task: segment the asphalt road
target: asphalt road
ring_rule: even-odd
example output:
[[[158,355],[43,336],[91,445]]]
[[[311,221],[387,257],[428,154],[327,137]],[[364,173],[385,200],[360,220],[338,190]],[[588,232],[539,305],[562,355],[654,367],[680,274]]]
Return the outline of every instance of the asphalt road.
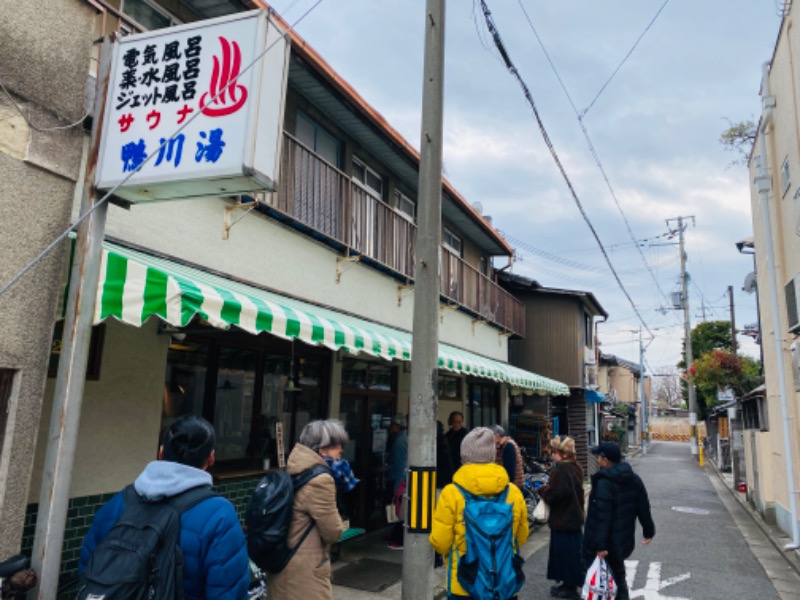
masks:
[[[764,568],[751,549],[752,539],[746,540],[706,472],[693,461],[687,444],[657,442],[650,445],[648,455],[635,457],[630,460],[632,467],[643,479],[648,490],[657,532],[653,543],[648,547],[641,546],[641,528],[637,529],[637,548],[629,559],[628,574],[632,598],[648,600],[723,600],[731,599],[778,600],[780,596]],[[553,582],[545,580],[548,549],[546,544],[527,558],[526,567],[527,582],[520,595],[520,600],[550,599],[549,590]]]

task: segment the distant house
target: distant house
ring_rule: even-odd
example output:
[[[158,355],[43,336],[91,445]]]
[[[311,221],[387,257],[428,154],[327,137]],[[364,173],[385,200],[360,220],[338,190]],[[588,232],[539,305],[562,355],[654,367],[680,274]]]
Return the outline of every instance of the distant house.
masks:
[[[640,398],[640,382],[642,375],[640,365],[613,355],[600,352],[599,359],[599,371],[598,380],[599,390],[606,395],[606,406],[625,405],[628,409],[626,415],[616,415],[615,421],[622,425],[625,430],[625,439],[621,441],[627,444],[641,444],[642,408]],[[605,424],[610,425],[611,419],[606,417]]]
[[[571,436],[575,439],[578,458],[586,471],[589,467],[589,446],[599,442],[599,407],[603,397],[598,392],[598,350],[596,336],[597,319],[608,319],[608,314],[591,292],[544,287],[530,278],[499,271],[498,280],[501,285],[521,300],[525,308],[526,325],[523,337],[512,337],[509,343],[509,363],[565,383],[570,387],[570,396],[550,397],[545,408],[554,433]],[[526,406],[522,398],[511,405],[517,412]]]

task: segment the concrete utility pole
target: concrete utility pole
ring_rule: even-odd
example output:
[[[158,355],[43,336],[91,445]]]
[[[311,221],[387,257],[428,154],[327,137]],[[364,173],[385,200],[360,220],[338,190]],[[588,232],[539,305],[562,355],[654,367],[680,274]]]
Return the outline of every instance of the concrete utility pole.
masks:
[[[39,600],[56,600],[72,474],[78,433],[96,296],[108,203],[101,205],[78,226],[62,340],[62,350],[59,360],[41,488],[32,559],[32,564],[39,577],[38,588],[34,592]],[[93,207],[97,199],[94,185],[112,56],[111,42],[106,38],[101,49],[90,147],[84,177],[80,215],[84,214]]]
[[[671,221],[677,221],[677,228],[671,231],[679,233],[679,246],[681,270],[681,298],[684,315],[685,358],[687,373],[693,362],[693,358],[691,334],[691,320],[689,308],[688,289],[688,275],[686,271],[685,232],[687,225],[685,220],[691,219],[694,223],[694,216],[679,217],[672,219],[667,219],[666,222],[669,229]],[[691,455],[698,456],[697,429],[697,403],[695,385],[687,379],[690,431]]]
[[[648,409],[646,401],[644,377],[644,348],[642,338],[642,329],[640,325],[638,332],[639,334],[640,370],[639,391],[641,411],[642,411],[641,434],[642,451],[643,455],[647,455],[648,417]]]
[[[735,314],[734,309],[734,305],[733,286],[729,285],[728,290],[730,312],[731,340],[731,348],[734,355],[736,355],[738,351],[738,347],[736,335]]]
[[[403,561],[402,600],[414,600],[433,597],[433,551],[428,541],[434,504],[435,488],[439,307],[439,274],[441,222],[444,64],[445,0],[427,0],[425,20],[425,48],[418,198],[418,226],[416,243],[415,285],[413,323],[411,388],[409,424],[409,446],[407,483],[408,503]]]

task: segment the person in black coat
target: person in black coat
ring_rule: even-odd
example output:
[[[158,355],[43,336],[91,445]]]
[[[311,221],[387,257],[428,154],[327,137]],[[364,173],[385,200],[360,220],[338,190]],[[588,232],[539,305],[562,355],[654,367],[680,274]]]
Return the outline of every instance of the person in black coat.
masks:
[[[444,427],[441,421],[437,421],[436,454],[436,487],[438,491],[452,482],[452,478],[456,469],[454,468],[451,455],[445,434]]]
[[[458,469],[461,465],[461,443],[468,433],[468,431],[464,426],[464,416],[462,412],[458,411],[452,411],[448,418],[448,423],[450,428],[445,435],[450,452],[454,471]]]
[[[584,580],[584,571],[582,567],[582,555],[584,508],[583,470],[576,461],[575,444],[572,438],[566,437],[551,446],[553,458],[556,463],[550,474],[547,484],[539,488],[539,494],[549,508],[548,523],[551,533],[547,572],[547,578],[561,583],[551,588],[550,592],[553,597],[580,600],[579,589]]]
[[[643,544],[648,546],[655,534],[655,526],[652,518],[647,492],[641,479],[633,471],[629,464],[623,462],[619,445],[609,442],[604,442],[591,450],[597,457],[600,470],[591,477],[592,486],[584,532],[583,556],[585,569],[589,567],[596,557],[605,558],[618,586],[617,600],[629,600],[624,561],[631,555],[635,547],[636,522],[638,518],[643,530]]]

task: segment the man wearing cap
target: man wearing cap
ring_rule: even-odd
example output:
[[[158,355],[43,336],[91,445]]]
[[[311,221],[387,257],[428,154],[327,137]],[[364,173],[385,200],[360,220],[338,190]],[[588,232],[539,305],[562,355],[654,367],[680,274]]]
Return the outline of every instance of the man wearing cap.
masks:
[[[597,456],[599,469],[591,478],[592,485],[584,532],[583,556],[585,569],[589,567],[597,556],[607,561],[618,587],[617,600],[629,600],[629,591],[627,586],[624,561],[632,554],[635,546],[636,522],[638,518],[643,530],[643,544],[648,546],[655,534],[655,526],[652,518],[648,496],[643,482],[633,471],[628,463],[623,462],[620,447],[613,442],[604,442],[590,451]]]

